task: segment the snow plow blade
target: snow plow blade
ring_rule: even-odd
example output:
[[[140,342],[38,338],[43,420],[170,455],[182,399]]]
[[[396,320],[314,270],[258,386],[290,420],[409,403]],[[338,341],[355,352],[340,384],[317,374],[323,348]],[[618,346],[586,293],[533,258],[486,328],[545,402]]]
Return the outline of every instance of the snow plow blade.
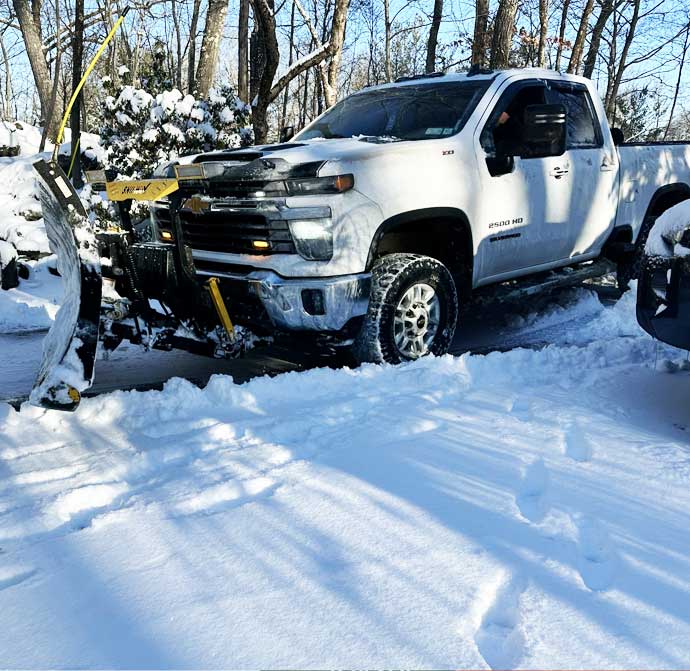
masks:
[[[35,163],[44,221],[51,249],[57,256],[57,266],[62,279],[64,294],[63,303],[44,342],[42,362],[30,399],[31,404],[52,409],[75,410],[81,399],[81,393],[92,385],[98,343],[102,286],[101,272],[97,241],[79,197],[62,169],[54,163],[42,160]]]

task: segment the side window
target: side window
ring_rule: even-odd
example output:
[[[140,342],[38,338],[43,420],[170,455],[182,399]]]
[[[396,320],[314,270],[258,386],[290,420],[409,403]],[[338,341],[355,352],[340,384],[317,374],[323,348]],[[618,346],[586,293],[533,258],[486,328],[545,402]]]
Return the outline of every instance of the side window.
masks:
[[[489,155],[519,156],[529,159],[524,141],[524,113],[527,106],[545,103],[545,90],[543,84],[521,82],[510,86],[501,97],[488,120],[480,136],[480,144]]]
[[[567,112],[567,128],[566,149],[579,149],[598,148],[604,145],[598,124],[595,119],[594,110],[586,90],[578,88],[555,87],[550,90],[548,95],[550,103],[559,103],[565,105]]]

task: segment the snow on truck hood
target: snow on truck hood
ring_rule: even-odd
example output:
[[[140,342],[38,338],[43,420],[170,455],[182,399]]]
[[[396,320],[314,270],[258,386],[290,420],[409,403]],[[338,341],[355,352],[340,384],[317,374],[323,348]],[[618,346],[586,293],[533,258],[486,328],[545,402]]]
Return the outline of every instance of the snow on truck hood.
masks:
[[[293,165],[317,161],[343,161],[347,162],[365,160],[384,154],[390,156],[392,151],[406,152],[419,146],[419,142],[403,141],[375,141],[354,137],[338,139],[315,139],[279,144],[262,145],[238,149],[211,152],[182,157],[177,160],[181,164],[200,163],[220,160],[230,163],[237,161],[248,161],[258,158],[280,158]]]

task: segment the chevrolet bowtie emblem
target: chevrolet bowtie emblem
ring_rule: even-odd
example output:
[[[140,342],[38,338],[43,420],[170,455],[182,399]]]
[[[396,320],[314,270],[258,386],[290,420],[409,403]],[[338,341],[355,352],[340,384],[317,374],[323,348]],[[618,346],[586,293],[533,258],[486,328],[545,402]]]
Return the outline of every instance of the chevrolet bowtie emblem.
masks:
[[[210,209],[210,202],[198,196],[194,196],[189,198],[182,203],[182,208],[190,210],[195,214],[200,214],[200,213]]]

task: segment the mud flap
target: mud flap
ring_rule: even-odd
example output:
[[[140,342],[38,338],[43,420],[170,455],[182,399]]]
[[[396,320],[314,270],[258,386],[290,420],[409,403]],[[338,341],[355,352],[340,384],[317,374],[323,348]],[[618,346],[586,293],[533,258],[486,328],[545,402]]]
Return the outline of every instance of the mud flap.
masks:
[[[690,264],[685,257],[647,257],[638,282],[637,307],[636,311],[638,322],[645,331],[658,340],[679,348],[690,350]]]
[[[98,343],[102,287],[100,261],[95,234],[88,222],[86,213],[78,196],[62,169],[55,164],[41,160],[33,165],[39,177],[38,183],[45,226],[52,251],[57,255],[58,270],[62,278],[64,294],[62,305],[44,342],[42,362],[36,382],[30,396],[31,404],[52,409],[75,410],[80,402],[82,392],[92,385]]]

